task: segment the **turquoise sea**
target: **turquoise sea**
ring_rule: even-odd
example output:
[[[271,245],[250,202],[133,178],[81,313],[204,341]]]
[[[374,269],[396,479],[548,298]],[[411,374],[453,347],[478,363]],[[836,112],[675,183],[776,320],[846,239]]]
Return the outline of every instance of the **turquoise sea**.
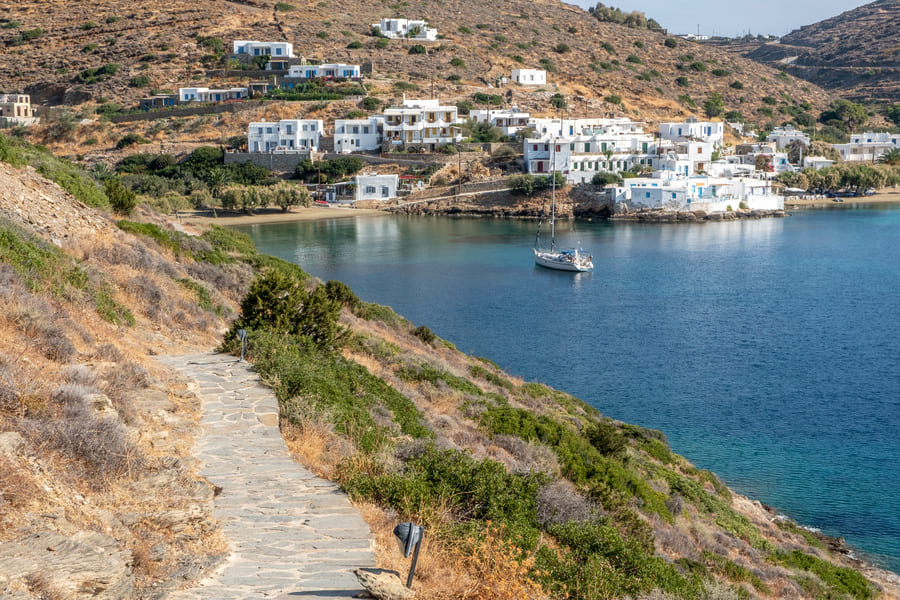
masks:
[[[564,223],[561,235],[592,251],[596,271],[589,274],[562,273],[534,267],[531,249],[536,223],[527,221],[395,216],[345,218],[316,222],[238,227],[252,237],[260,250],[297,263],[318,278],[343,280],[364,300],[387,304],[418,325],[424,324],[465,351],[492,359],[509,372],[571,392],[612,418],[664,430],[673,449],[701,467],[717,472],[733,489],[766,503],[803,524],[843,538],[870,562],[900,572],[900,206],[857,206],[798,212],[789,218],[720,223],[661,225],[578,223],[574,231]]]

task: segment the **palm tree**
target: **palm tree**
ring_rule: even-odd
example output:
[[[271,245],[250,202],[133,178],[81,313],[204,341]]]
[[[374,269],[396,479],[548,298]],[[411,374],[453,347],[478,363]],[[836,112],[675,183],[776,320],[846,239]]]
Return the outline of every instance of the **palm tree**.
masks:
[[[900,165],[900,149],[895,148],[887,151],[878,157],[877,162],[881,164],[896,165]]]

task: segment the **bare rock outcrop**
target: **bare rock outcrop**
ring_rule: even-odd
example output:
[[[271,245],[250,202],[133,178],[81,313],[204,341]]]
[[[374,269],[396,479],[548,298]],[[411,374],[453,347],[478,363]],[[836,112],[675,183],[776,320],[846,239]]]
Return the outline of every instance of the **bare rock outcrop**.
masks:
[[[41,587],[59,592],[75,600],[116,600],[130,597],[133,589],[134,579],[131,567],[132,558],[130,552],[120,547],[114,538],[95,532],[82,532],[70,537],[51,531],[45,530],[36,532],[16,540],[0,545],[0,579],[10,582],[20,580],[40,581]]]

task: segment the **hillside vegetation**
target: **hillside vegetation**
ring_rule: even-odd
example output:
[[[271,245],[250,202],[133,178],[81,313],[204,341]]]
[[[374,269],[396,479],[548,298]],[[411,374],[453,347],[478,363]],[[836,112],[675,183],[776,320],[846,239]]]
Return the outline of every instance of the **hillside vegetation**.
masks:
[[[0,355],[0,556],[23,547],[35,557],[27,577],[9,579],[2,569],[18,563],[0,561],[0,586],[44,598],[71,584],[72,574],[44,567],[48,535],[79,548],[78,539],[107,548],[102,581],[89,580],[109,598],[160,597],[173,588],[191,585],[225,556],[226,547],[211,516],[214,489],[195,475],[191,453],[196,401],[183,382],[153,363],[150,355],[221,346],[234,351],[238,327],[250,332],[250,358],[281,401],[284,434],[294,452],[320,474],[339,481],[364,512],[376,534],[380,565],[403,569],[389,531],[398,520],[413,519],[429,528],[416,583],[420,598],[734,599],[757,598],[861,599],[897,597],[884,576],[847,557],[837,542],[814,534],[731,492],[714,474],[698,469],[671,451],[662,432],[617,422],[564,392],[509,376],[488,359],[464,355],[422,325],[416,326],[386,307],[360,301],[344,283],[315,281],[298,266],[257,254],[249,238],[218,227],[195,233],[142,208],[124,220],[102,209],[106,192],[86,172],[39,149],[0,136],[0,167],[7,183],[0,191],[0,334],[7,341]],[[74,190],[97,188],[98,210],[82,204],[33,169],[48,164],[67,171]],[[72,559],[87,571],[86,557]]]
[[[38,101],[74,104],[90,101],[77,116],[90,118],[93,106],[102,105],[102,114],[134,104],[138,98],[154,91],[175,91],[180,86],[246,82],[239,70],[223,76],[221,70],[232,66],[225,56],[235,38],[292,41],[297,53],[313,61],[374,63],[374,74],[367,82],[367,92],[387,103],[399,101],[402,95],[436,97],[453,102],[469,98],[519,67],[548,69],[550,85],[542,92],[511,86],[502,91],[504,101],[539,114],[557,114],[549,99],[558,91],[567,98],[567,114],[576,116],[626,115],[639,120],[675,119],[703,112],[704,102],[714,98],[717,109],[712,116],[730,115],[752,123],[792,120],[791,112],[819,113],[831,100],[821,89],[749,60],[728,54],[715,47],[670,38],[655,30],[600,20],[582,9],[553,0],[508,0],[498,5],[451,0],[406,2],[391,5],[370,0],[349,3],[343,0],[299,4],[259,0],[234,3],[205,0],[167,3],[164,12],[147,3],[127,4],[118,0],[51,2],[10,5],[0,36],[0,76],[11,89],[30,91]],[[440,39],[411,54],[413,46],[401,40],[386,41],[372,35],[371,25],[383,17],[400,15],[427,19],[438,28]],[[151,141],[173,141],[194,139],[183,127],[154,131]],[[296,102],[294,116],[308,112],[309,106]],[[113,143],[129,130],[119,127]],[[244,133],[237,127],[219,137]],[[43,142],[55,142],[52,132]]]

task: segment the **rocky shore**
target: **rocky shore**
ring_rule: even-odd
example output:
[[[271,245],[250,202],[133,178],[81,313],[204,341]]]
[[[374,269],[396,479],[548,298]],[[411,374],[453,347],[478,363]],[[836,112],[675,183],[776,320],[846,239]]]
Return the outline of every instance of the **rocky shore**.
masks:
[[[626,222],[670,223],[683,222],[701,222],[730,221],[751,219],[774,218],[784,217],[788,214],[783,210],[743,210],[720,212],[688,211],[678,212],[656,209],[614,214],[610,217],[613,221]]]

